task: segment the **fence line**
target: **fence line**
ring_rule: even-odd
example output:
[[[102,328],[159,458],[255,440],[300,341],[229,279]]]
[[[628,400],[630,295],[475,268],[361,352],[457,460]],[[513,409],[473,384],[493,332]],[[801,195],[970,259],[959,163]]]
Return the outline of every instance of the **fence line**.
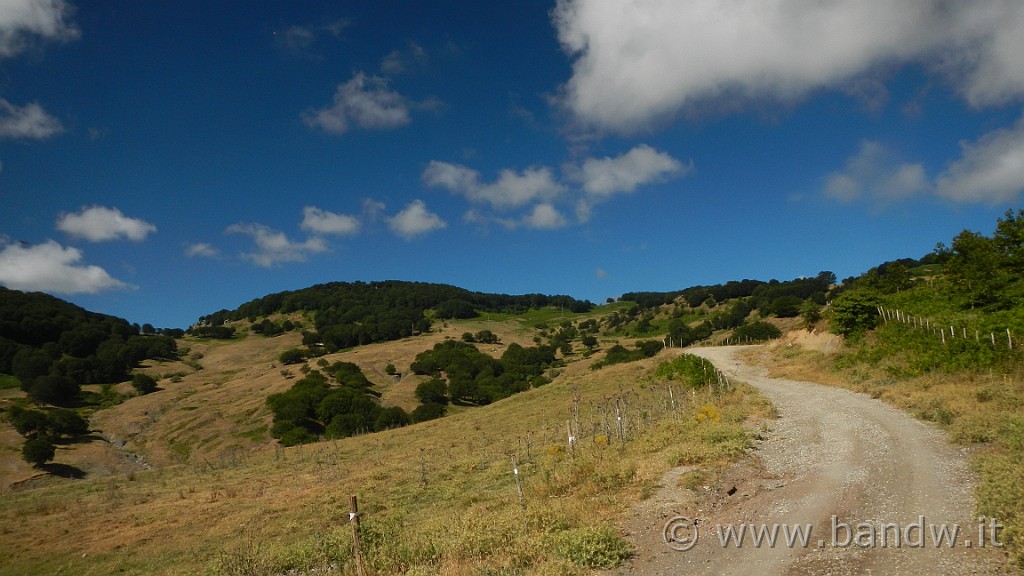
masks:
[[[910,315],[898,309],[889,309],[879,305],[877,309],[879,315],[885,323],[896,322],[907,325],[913,328],[925,331],[938,337],[943,345],[947,344],[947,333],[950,342],[958,339],[969,340],[967,325],[962,325],[958,335],[955,325],[948,325],[948,333],[946,325],[933,325],[931,319]],[[1010,328],[1005,328],[1006,348],[1012,352],[1014,348],[1013,337]],[[989,340],[993,348],[997,348],[1002,345],[997,340],[996,331],[989,333]],[[974,340],[980,344],[982,338],[980,330],[974,328]],[[1002,331],[999,331],[1000,341],[1002,336]]]

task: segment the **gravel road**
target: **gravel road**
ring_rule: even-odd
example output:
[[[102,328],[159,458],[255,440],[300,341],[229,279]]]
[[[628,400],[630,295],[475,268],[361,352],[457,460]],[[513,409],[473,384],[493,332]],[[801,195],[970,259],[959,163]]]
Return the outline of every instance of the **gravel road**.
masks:
[[[766,377],[764,368],[744,364],[736,354],[746,347],[720,347],[689,350],[708,359],[729,376],[755,386],[776,405],[780,416],[757,444],[754,458],[725,472],[723,485],[705,487],[698,495],[677,485],[685,467],[668,472],[657,494],[637,506],[623,524],[639,550],[635,558],[614,574],[637,576],[696,574],[820,575],[829,574],[1003,574],[1004,553],[991,544],[991,520],[973,515],[972,478],[964,451],[947,444],[941,432],[866,395],[812,383]],[[672,550],[664,539],[665,525],[677,515],[696,522],[697,542],[689,551]],[[764,525],[767,530],[778,524],[776,545],[756,545],[749,530],[742,545],[736,545],[736,530]],[[678,519],[672,533],[678,548],[693,540],[693,526]],[[804,547],[798,534],[792,547],[786,543],[786,530],[793,525],[811,533]],[[956,523],[959,531],[953,548],[941,534],[942,526],[951,531]],[[735,536],[724,547],[721,538],[731,527]]]

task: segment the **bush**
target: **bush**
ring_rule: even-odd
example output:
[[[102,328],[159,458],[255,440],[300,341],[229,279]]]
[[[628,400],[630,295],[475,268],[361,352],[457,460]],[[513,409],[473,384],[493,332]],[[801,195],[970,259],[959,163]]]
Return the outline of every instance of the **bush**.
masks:
[[[142,373],[133,375],[132,382],[132,386],[141,394],[145,395],[154,392],[158,389],[156,379],[146,374],[140,374]]]
[[[781,331],[775,326],[767,322],[762,321],[758,321],[737,328],[734,332],[734,337],[741,339],[748,339],[754,341],[769,340],[781,337]]]
[[[279,361],[283,364],[298,364],[304,362],[307,357],[307,352],[297,348],[293,348],[284,351],[279,356]]]
[[[444,405],[448,403],[448,398],[446,395],[446,383],[438,378],[433,378],[417,385],[415,392],[416,397],[422,404],[435,404]]]
[[[443,417],[446,412],[446,408],[444,405],[436,403],[424,403],[416,408],[410,415],[413,422],[423,422]]]
[[[42,437],[30,439],[26,441],[22,449],[22,456],[25,461],[36,467],[39,467],[54,458],[55,454],[55,449],[53,444],[48,438]]]
[[[78,382],[68,377],[56,375],[49,375],[36,378],[29,387],[28,392],[31,398],[37,402],[58,405],[66,405],[78,399],[81,388]]]
[[[568,530],[560,534],[556,538],[555,549],[556,553],[581,568],[592,569],[611,569],[616,567],[632,555],[633,551],[632,545],[618,534],[614,528],[606,525],[598,527],[587,527]]]

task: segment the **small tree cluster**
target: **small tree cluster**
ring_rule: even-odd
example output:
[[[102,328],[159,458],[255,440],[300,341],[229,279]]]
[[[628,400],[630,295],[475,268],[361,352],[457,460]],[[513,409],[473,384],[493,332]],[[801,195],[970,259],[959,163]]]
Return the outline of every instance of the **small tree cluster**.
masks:
[[[507,348],[500,359],[496,359],[480,351],[471,344],[450,340],[436,344],[431,350],[418,354],[411,366],[413,372],[438,378],[444,373],[447,377],[447,389],[450,400],[456,402],[483,405],[525,390],[532,386],[539,386],[546,383],[542,373],[555,362],[554,349],[548,346],[526,348],[514,343]]]
[[[383,407],[370,389],[372,385],[356,364],[345,362],[338,362],[323,369],[335,381],[333,385],[321,371],[312,370],[294,384],[290,390],[269,396],[266,401],[273,414],[274,423],[270,434],[287,446],[316,441],[322,435],[328,438],[342,438],[364,432],[378,431],[408,425],[411,420],[405,411],[397,407]]]
[[[617,344],[608,349],[605,358],[591,365],[591,369],[596,370],[608,365],[631,362],[652,357],[662,350],[664,346],[663,342],[652,340],[637,341],[634,349],[629,349],[619,344]]]
[[[55,443],[62,439],[82,436],[88,432],[88,424],[82,417],[72,410],[64,409],[55,409],[45,412],[15,406],[7,411],[7,418],[17,432],[26,439],[21,452],[23,459],[34,466],[38,467],[53,459],[55,455]]]

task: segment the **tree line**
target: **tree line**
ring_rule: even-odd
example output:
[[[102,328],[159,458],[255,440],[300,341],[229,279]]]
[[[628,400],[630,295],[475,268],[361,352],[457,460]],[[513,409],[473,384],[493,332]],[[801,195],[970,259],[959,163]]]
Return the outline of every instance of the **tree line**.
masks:
[[[143,360],[151,358],[176,358],[177,346],[174,338],[167,334],[143,333],[138,325],[130,324],[124,319],[88,311],[55,297],[40,293],[27,293],[0,287],[0,373],[14,375],[20,382],[20,386],[36,402],[58,405],[68,405],[77,402],[82,384],[123,382],[129,379],[132,368]]]
[[[532,308],[558,306],[573,312],[584,312],[594,308],[591,302],[562,295],[551,296],[540,294],[514,295],[480,293],[444,284],[397,281],[376,282],[337,282],[317,285],[300,290],[275,293],[243,304],[233,311],[223,310],[201,317],[192,333],[211,333],[228,322],[245,320],[256,322],[257,318],[279,313],[308,312],[314,316],[314,330],[304,332],[303,343],[312,348],[322,348],[327,354],[355,346],[398,339],[429,331],[433,320],[476,317],[481,313],[521,313]]]

